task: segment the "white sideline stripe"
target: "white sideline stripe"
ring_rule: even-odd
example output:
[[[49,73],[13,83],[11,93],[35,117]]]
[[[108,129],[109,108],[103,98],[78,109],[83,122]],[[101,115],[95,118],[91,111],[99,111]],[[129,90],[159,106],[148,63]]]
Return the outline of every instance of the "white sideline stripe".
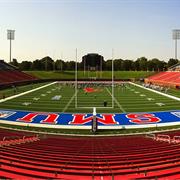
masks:
[[[62,112],[65,112],[71,103],[74,98],[76,93],[74,93],[74,94],[71,98],[67,104],[64,108]]]
[[[40,87],[27,91],[13,96],[8,97],[4,99],[2,99],[1,98],[0,103],[13,99],[27,94],[38,90],[49,86],[56,83],[57,82],[52,82],[54,83],[50,83]]]
[[[180,101],[180,98],[167,94],[161,92],[148,88],[142,86],[131,82],[128,82],[131,84],[138,87],[148,90],[161,95],[164,96],[165,96],[172,99],[179,101]]]
[[[120,104],[114,96],[114,100],[120,109],[121,109],[125,114],[126,112]],[[112,95],[108,88],[106,86],[106,89],[111,96],[112,96]]]

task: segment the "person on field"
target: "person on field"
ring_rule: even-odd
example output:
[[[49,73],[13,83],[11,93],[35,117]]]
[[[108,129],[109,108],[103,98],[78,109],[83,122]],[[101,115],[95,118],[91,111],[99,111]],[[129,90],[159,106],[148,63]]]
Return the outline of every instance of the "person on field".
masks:
[[[107,101],[105,100],[103,104],[105,108],[106,106],[107,108]]]

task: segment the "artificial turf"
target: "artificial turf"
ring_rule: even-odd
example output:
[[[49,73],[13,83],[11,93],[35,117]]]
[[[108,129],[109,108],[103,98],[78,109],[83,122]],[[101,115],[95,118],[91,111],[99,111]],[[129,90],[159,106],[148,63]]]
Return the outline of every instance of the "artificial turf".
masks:
[[[125,87],[117,86],[114,89],[114,93],[115,97],[114,102],[114,106],[112,109],[112,92],[110,86],[98,86],[102,90],[95,92],[86,94],[82,87],[78,89],[77,98],[77,108],[75,108],[75,95],[74,86],[70,85],[64,85],[54,84],[39,90],[30,93],[7,101],[0,103],[0,109],[10,109],[23,110],[34,111],[57,112],[68,112],[72,113],[77,112],[92,113],[92,107],[98,107],[97,113],[106,113],[139,112],[165,111],[168,110],[178,110],[180,107],[180,102],[144,89],[135,86],[131,84],[127,84]],[[51,99],[56,96],[61,96],[60,100],[53,100]],[[102,109],[104,101],[107,101],[107,107]],[[32,89],[32,86],[28,86],[24,89]],[[174,95],[176,91],[172,90],[172,94]],[[33,87],[37,86],[42,86],[42,84],[38,84]],[[177,95],[179,98],[179,91],[177,91]]]

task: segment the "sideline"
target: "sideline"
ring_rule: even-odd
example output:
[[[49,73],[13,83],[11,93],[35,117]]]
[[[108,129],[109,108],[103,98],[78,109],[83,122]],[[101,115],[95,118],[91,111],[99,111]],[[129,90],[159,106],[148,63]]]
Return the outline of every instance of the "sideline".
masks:
[[[38,90],[49,86],[57,83],[55,82],[51,83],[50,83],[40,87],[27,91],[13,96],[8,97],[4,99],[2,99],[1,98],[0,103],[13,99],[27,94]]]
[[[132,82],[128,82],[131,84],[138,87],[148,90],[161,95],[175,100],[180,101],[180,98],[167,94],[161,92],[148,88],[142,86]]]

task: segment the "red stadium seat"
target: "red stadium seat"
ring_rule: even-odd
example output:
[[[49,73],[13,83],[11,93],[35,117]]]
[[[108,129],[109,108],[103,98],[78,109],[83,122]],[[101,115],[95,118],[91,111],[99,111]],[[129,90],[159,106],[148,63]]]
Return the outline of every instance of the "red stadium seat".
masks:
[[[180,160],[179,151],[179,144],[175,143],[168,143],[164,141],[156,141],[155,138],[148,138],[144,136],[110,137],[83,137],[46,136],[48,137],[39,140],[38,136],[34,135],[23,134],[19,132],[13,132],[13,135],[19,136],[25,143],[9,145],[1,148],[1,165],[0,174],[2,177],[16,179],[26,178],[35,179],[42,179],[46,178],[53,179],[73,179],[71,180],[80,179],[93,179],[97,180],[102,179],[132,179],[175,178],[179,178],[179,171],[180,173],[179,164]],[[155,136],[164,138],[169,136],[171,139],[175,136],[180,135],[179,131],[176,132],[159,134]],[[0,137],[7,136],[8,132],[11,136],[12,131],[0,130]]]
[[[178,86],[180,86],[180,71],[168,71],[166,72],[161,72],[155,75],[151,76],[145,80],[148,83],[152,83],[160,85],[175,86],[173,87]]]

